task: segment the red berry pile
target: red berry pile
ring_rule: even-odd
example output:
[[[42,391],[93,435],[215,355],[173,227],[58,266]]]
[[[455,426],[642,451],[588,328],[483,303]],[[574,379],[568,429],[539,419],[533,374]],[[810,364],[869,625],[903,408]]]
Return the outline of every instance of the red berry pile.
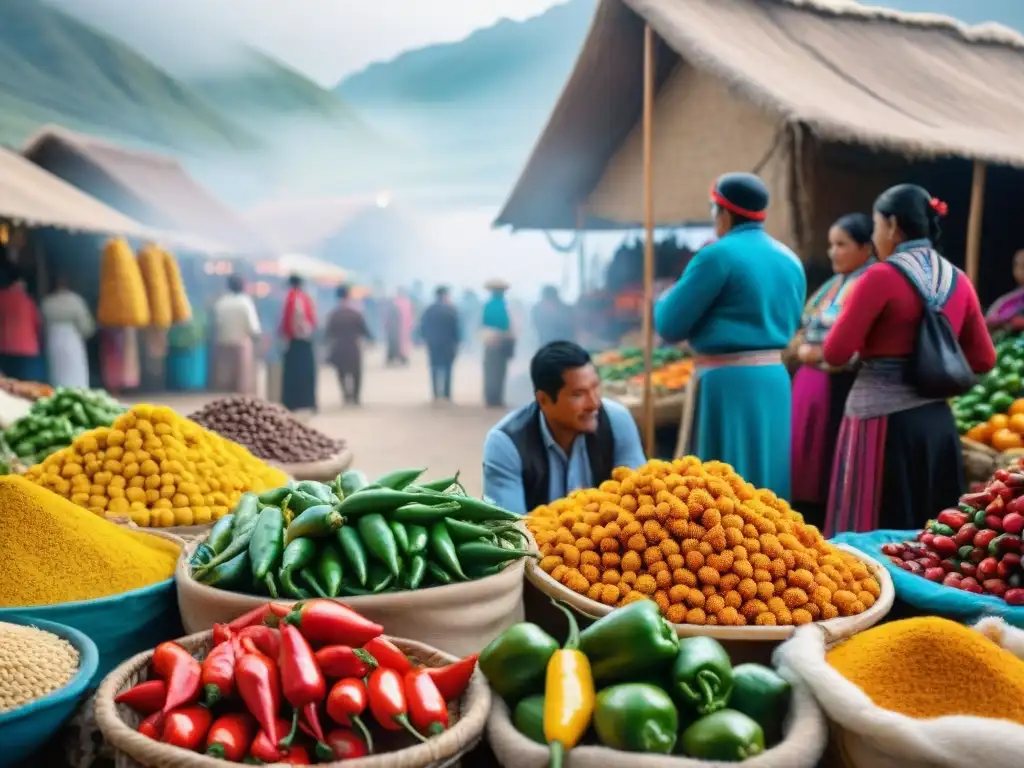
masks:
[[[983,489],[963,495],[957,507],[945,510],[927,524],[915,540],[883,545],[882,551],[896,566],[934,582],[975,594],[987,594],[1002,598],[1011,606],[1024,606],[1024,569],[1022,565],[1022,533],[1024,529],[1024,468],[1016,466],[1008,470],[998,470]]]

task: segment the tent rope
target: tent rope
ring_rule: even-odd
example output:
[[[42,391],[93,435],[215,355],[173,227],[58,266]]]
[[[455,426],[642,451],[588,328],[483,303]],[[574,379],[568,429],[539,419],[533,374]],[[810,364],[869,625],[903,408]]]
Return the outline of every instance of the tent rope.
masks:
[[[578,245],[580,237],[580,232],[576,231],[568,245],[561,245],[555,241],[551,233],[547,230],[543,230],[543,233],[551,247],[559,253],[569,253],[575,250]]]

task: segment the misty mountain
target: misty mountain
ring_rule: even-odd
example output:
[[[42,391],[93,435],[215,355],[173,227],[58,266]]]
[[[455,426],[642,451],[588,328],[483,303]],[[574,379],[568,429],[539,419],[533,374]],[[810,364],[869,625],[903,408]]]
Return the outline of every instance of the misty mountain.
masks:
[[[17,146],[44,123],[52,122],[88,132],[185,151],[215,151],[255,149],[260,143],[256,136],[223,115],[195,90],[161,70],[125,44],[37,0],[4,0],[0,26],[0,142]]]

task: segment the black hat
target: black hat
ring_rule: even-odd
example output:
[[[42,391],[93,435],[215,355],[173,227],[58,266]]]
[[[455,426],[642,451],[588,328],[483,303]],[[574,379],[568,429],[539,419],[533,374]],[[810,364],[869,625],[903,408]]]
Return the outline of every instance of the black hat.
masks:
[[[711,201],[722,208],[742,217],[755,221],[764,221],[766,212],[769,202],[769,192],[762,180],[757,175],[746,173],[729,173],[718,178],[711,191]]]

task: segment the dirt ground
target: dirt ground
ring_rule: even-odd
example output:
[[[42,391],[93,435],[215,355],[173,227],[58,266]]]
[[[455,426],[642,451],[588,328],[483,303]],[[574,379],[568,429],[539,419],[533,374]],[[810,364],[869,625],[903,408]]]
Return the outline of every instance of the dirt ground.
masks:
[[[364,404],[359,407],[342,407],[340,390],[333,369],[324,366],[319,372],[318,389],[319,414],[312,416],[302,415],[324,433],[346,440],[355,457],[354,465],[372,477],[397,468],[423,466],[428,468],[428,476],[439,477],[453,474],[459,469],[468,491],[476,495],[482,492],[481,453],[485,434],[503,414],[504,410],[484,408],[482,404],[482,371],[479,359],[466,356],[457,361],[453,377],[453,404],[432,404],[425,355],[418,350],[405,368],[385,368],[379,350],[371,350],[366,355],[362,398]],[[163,395],[160,401],[186,415],[200,408],[219,395],[204,393],[197,395]],[[510,373],[509,405],[517,405],[530,395],[520,367]]]

